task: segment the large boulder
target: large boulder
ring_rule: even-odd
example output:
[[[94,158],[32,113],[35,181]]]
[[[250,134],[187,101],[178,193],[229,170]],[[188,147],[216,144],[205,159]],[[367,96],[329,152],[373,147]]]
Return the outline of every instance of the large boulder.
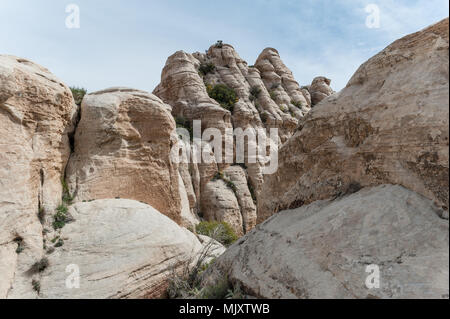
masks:
[[[77,110],[70,89],[46,69],[28,60],[12,56],[0,55],[0,224],[0,298],[4,298],[12,294],[19,295],[32,291],[31,285],[24,273],[42,253],[42,226],[38,217],[50,212],[60,203],[62,192],[61,180],[70,152],[69,136],[73,130]]]
[[[67,179],[70,190],[76,201],[113,198],[125,198],[141,201],[150,205],[178,223],[182,222],[182,199],[188,195],[180,193],[186,190],[180,184],[178,166],[170,160],[171,147],[178,141],[175,131],[175,123],[171,113],[171,107],[152,94],[137,90],[124,88],[113,88],[86,95],[81,106],[81,119],[75,132],[75,149],[70,159],[67,170]],[[183,211],[189,214],[189,204]]]
[[[449,171],[449,50],[448,18],[434,25],[396,41],[362,65],[342,91],[327,98],[315,106],[300,124],[298,130],[280,150],[278,171],[274,175],[266,176],[258,203],[258,223],[282,209],[293,208],[318,200],[345,193],[349,188],[385,184],[400,184],[433,200],[448,211]]]
[[[399,186],[382,185],[372,188],[366,188],[356,193],[333,200],[317,201],[307,206],[282,212],[273,216],[230,247],[214,264],[205,276],[205,284],[226,276],[236,287],[238,283],[247,295],[264,298],[449,298],[449,221],[441,218],[440,210],[429,200],[418,194]],[[379,271],[379,288],[375,279],[377,266]]]
[[[64,241],[64,245],[58,248],[48,256],[49,266],[42,272],[34,276],[34,280],[40,282],[40,298],[160,298],[165,297],[170,277],[188,262],[194,261],[203,246],[194,234],[177,224],[148,205],[130,200],[103,199],[90,202],[78,203],[70,207],[69,214],[75,220],[63,228],[59,236]],[[75,277],[79,271],[79,288],[69,288],[76,284]],[[66,288],[66,281],[70,283]]]
[[[314,78],[309,89],[309,90],[311,97],[311,102],[313,106],[319,103],[326,98],[334,93],[330,86],[331,80],[325,77],[321,76]]]

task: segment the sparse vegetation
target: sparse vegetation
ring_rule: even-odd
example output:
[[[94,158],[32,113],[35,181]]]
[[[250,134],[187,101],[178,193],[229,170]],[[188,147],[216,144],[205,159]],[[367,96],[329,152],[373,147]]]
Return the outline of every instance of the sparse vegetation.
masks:
[[[175,116],[176,127],[178,128],[182,128],[186,129],[189,133],[190,138],[192,141],[193,137],[193,131],[191,122],[182,116],[177,116],[176,118]]]
[[[303,103],[300,101],[293,101],[292,99],[291,104],[292,104],[298,108],[300,108],[301,110]]]
[[[47,258],[45,257],[40,260],[32,265],[31,269],[30,269],[32,273],[38,273],[42,272],[49,266],[49,262]]]
[[[200,299],[226,299],[226,298],[230,291],[230,284],[227,277],[222,277],[224,278],[219,279],[215,284],[204,287],[201,293],[198,297]]]
[[[257,202],[256,195],[254,189],[254,188],[249,178],[247,181],[248,188],[250,192],[252,199],[255,205]]]
[[[70,87],[70,89],[71,91],[76,104],[80,106],[84,97],[87,92],[86,89],[82,88],[74,87]]]
[[[215,100],[224,108],[232,112],[234,107],[235,103],[239,100],[235,91],[227,86],[223,84],[218,84],[214,86],[208,85],[207,86],[207,91],[209,96]]]
[[[57,207],[56,212],[53,217],[53,221],[52,225],[55,230],[60,229],[64,227],[66,223],[67,223],[73,220],[72,219],[68,214],[68,205],[70,205],[71,204],[73,200],[73,196],[71,195],[69,191],[68,186],[64,179],[61,180],[63,190],[62,201],[62,203]]]
[[[34,291],[35,291],[39,294],[40,292],[41,286],[39,281],[35,279],[33,279],[32,282],[32,286]]]
[[[214,72],[215,68],[215,66],[214,64],[209,62],[210,63],[201,63],[199,69],[199,71],[200,75],[204,76],[210,73]]]
[[[57,207],[55,215],[53,217],[53,221],[52,225],[55,230],[63,228],[65,224],[71,221],[71,218],[67,215],[68,211],[68,207],[63,204],[62,204]]]
[[[212,180],[216,180],[220,179],[224,181],[228,188],[229,187],[235,193],[237,192],[237,188],[233,181],[232,181],[225,176],[222,171],[218,171],[220,172],[217,172],[215,176],[214,176]]]
[[[41,224],[43,225],[45,221],[45,211],[43,207],[39,207],[38,214],[38,218]]]
[[[17,244],[16,253],[19,254],[24,250],[24,246],[23,239],[22,237],[18,237],[14,239],[14,242],[18,243]]]
[[[261,89],[259,87],[255,86],[250,89],[250,94],[249,98],[251,101],[256,100],[259,96],[261,92]]]
[[[270,116],[266,113],[268,112],[264,112],[260,114],[261,121],[264,123],[266,123],[269,117]]]
[[[275,83],[271,85],[271,90],[274,90],[280,87],[281,84],[279,83]]]
[[[223,41],[222,40],[218,40],[215,45],[216,48],[222,48],[223,46]]]
[[[197,256],[193,257],[184,263],[184,266],[179,270],[173,268],[173,274],[169,282],[169,286],[167,291],[169,298],[174,299],[179,298],[186,299],[190,298],[201,299],[221,299],[242,298],[242,294],[239,286],[233,287],[226,276],[222,278],[212,285],[202,286],[202,274],[214,263],[214,259],[211,260],[215,241],[219,241],[223,235],[220,228],[217,227],[208,233],[211,238]]]
[[[269,91],[269,92],[271,99],[275,101],[275,100],[277,96],[276,92],[272,89],[272,90]]]
[[[227,247],[234,243],[238,238],[236,234],[229,224],[225,222],[211,221],[203,221],[196,226],[196,232],[199,234],[211,237],[215,237],[215,239]]]
[[[70,205],[71,204],[73,200],[73,196],[70,193],[67,183],[64,179],[61,179],[61,182],[63,190],[62,200],[66,205]]]
[[[56,248],[60,247],[64,245],[64,241],[60,238],[58,240],[54,245],[55,249]]]

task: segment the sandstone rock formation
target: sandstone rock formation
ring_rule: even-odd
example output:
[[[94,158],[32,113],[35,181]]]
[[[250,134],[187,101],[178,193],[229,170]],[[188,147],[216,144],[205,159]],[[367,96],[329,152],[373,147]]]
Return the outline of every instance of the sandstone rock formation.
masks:
[[[16,296],[23,296],[21,292],[31,291],[31,285],[24,273],[42,253],[42,226],[38,217],[50,212],[60,203],[62,191],[61,179],[64,175],[64,169],[70,153],[69,135],[73,129],[73,123],[77,110],[69,88],[46,69],[28,60],[12,56],[0,55],[0,225],[0,298],[8,297],[14,291]]]
[[[158,298],[165,297],[168,281],[175,271],[201,251],[202,245],[195,235],[186,229],[178,226],[177,224],[148,205],[130,200],[105,199],[82,203],[77,203],[70,207],[69,212],[75,221],[66,225],[61,231],[60,238],[64,240],[64,245],[48,255],[49,265],[44,271],[33,277],[40,282],[40,298]],[[80,275],[79,288],[69,290],[66,286],[66,280],[74,271],[71,265],[76,265]]]
[[[317,105],[300,124],[297,133],[280,149],[278,170],[274,175],[266,176],[258,203],[258,222],[283,209],[294,208],[311,202],[345,193],[350,188],[388,183],[402,185],[436,201],[444,210],[448,210],[449,170],[449,125],[449,85],[448,18],[421,31],[399,39],[362,65],[342,91],[327,98]]]
[[[187,224],[191,224],[189,204],[185,207],[182,214],[181,199],[187,200],[186,188],[179,184],[181,180],[178,170],[178,166],[170,161],[170,149],[177,141],[175,130],[175,123],[170,113],[171,107],[155,96],[142,91],[124,88],[112,88],[89,94],[84,98],[81,109],[81,118],[75,133],[75,149],[70,159],[67,171],[67,179],[71,193],[75,196],[75,201],[114,198],[134,199],[148,204],[178,223],[185,219]]]
[[[180,51],[169,57],[162,72],[161,82],[153,93],[172,106],[172,115],[191,129],[193,120],[201,120],[201,131],[210,128],[218,128],[224,136],[223,142],[230,141],[233,137],[225,134],[227,129],[236,128],[246,129],[279,128],[279,142],[284,142],[292,135],[300,119],[310,110],[311,99],[308,91],[301,88],[294,79],[291,71],[283,64],[277,51],[271,48],[265,49],[258,58],[254,66],[249,66],[237,53],[231,45],[219,43],[210,47],[206,52],[190,54]],[[219,171],[226,175],[226,170],[233,170],[229,164],[218,163],[185,165],[182,169],[182,175],[189,198],[191,209],[197,208],[200,214],[209,219],[217,219],[230,222],[238,233],[245,233],[255,226],[256,210],[252,197],[257,201],[263,180],[260,163],[250,163],[246,153],[245,160],[246,164],[243,172],[228,172],[238,186],[236,191],[231,191],[223,181],[212,180]],[[225,85],[235,91],[237,99],[232,110],[225,109],[207,94],[215,85]],[[189,179],[196,185],[189,186]],[[188,176],[187,171],[197,176]]]
[[[309,92],[311,96],[311,103],[313,106],[317,104],[326,98],[334,93],[330,86],[331,80],[325,77],[318,77],[314,78],[311,85],[308,89]]]
[[[236,286],[238,282],[246,294],[263,298],[449,298],[449,223],[438,216],[437,209],[430,200],[400,186],[382,185],[377,187],[363,189],[357,193],[334,200],[318,201],[298,209],[283,211],[264,222],[228,249],[225,254],[218,258],[205,276],[205,283],[213,281],[226,275]],[[380,289],[368,289],[365,282],[373,270],[366,272],[368,265],[379,265]]]

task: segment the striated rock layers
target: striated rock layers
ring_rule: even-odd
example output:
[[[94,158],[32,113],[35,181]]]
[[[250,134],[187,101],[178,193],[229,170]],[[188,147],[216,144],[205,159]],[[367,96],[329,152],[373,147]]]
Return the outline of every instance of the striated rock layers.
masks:
[[[175,123],[170,112],[172,108],[155,96],[142,91],[124,88],[113,88],[93,93],[84,97],[81,109],[81,118],[75,133],[75,147],[67,169],[67,179],[70,190],[76,201],[113,198],[134,199],[148,204],[178,223],[184,223],[183,218],[189,219],[190,210],[185,188],[180,185],[181,178],[178,171],[178,166],[170,161],[170,149],[177,141],[175,130]],[[183,212],[187,209],[186,217],[182,215],[182,204],[184,204]]]
[[[444,210],[448,210],[449,170],[449,125],[449,83],[448,18],[434,25],[396,41],[360,67],[343,90],[320,102],[299,125],[297,132],[281,147],[279,155],[279,169],[275,174],[266,176],[258,203],[258,223],[282,209],[295,208],[314,201],[344,194],[350,189],[381,184],[400,184],[437,202]]]
[[[32,287],[24,272],[43,254],[42,241],[42,227],[38,215],[42,217],[53,210],[60,202],[62,191],[61,179],[64,175],[64,169],[70,153],[69,135],[73,130],[73,123],[76,113],[76,107],[69,88],[46,69],[30,61],[12,56],[0,55],[0,299],[12,295],[24,297]],[[21,249],[17,249],[20,242]]]
[[[146,298],[165,298],[169,279],[173,274],[187,262],[191,262],[202,249],[202,245],[195,235],[186,229],[178,226],[177,224],[148,205],[130,200],[106,199],[83,203],[77,203],[70,207],[69,214],[76,220],[62,228],[60,237],[65,243],[48,256],[49,266],[35,278],[40,282],[40,298],[94,298],[98,299],[113,298],[127,299]],[[76,270],[79,274],[79,289],[68,289],[66,285],[67,277],[72,285],[76,284],[70,274],[74,275]]]
[[[438,210],[430,200],[400,186],[382,185],[372,188],[366,188],[354,194],[334,200],[317,201],[309,205],[292,210],[283,211],[267,220],[228,249],[210,268],[205,276],[204,284],[210,283],[226,276],[236,287],[238,283],[245,293],[260,298],[291,298],[312,299],[321,298],[449,298],[449,222],[439,217]],[[377,265],[379,272],[379,288],[365,285],[374,270],[370,266]]]
[[[172,106],[172,115],[192,128],[192,120],[201,120],[202,133],[206,128],[217,128],[224,134],[226,129],[237,128],[245,129],[279,128],[279,143],[284,143],[294,132],[300,119],[310,110],[311,98],[308,90],[302,89],[294,79],[291,71],[283,64],[277,51],[271,48],[265,49],[258,58],[254,66],[250,66],[242,60],[232,46],[227,44],[218,43],[205,52],[190,54],[180,51],[169,57],[162,72],[161,82],[153,93]],[[254,204],[258,199],[263,179],[261,162],[251,163],[246,152],[243,171],[238,171],[229,164],[218,163],[202,164],[193,164],[183,168],[185,172],[190,171],[192,186],[186,184],[188,178],[184,178],[186,189],[191,189],[191,207],[197,207],[200,214],[207,219],[216,219],[230,222],[238,233],[246,233],[256,224],[256,209]],[[224,108],[207,94],[217,85],[223,85],[235,91],[236,101],[231,109]],[[227,169],[232,180],[230,184],[213,178],[219,171],[228,179]],[[233,137],[225,134],[224,141]]]

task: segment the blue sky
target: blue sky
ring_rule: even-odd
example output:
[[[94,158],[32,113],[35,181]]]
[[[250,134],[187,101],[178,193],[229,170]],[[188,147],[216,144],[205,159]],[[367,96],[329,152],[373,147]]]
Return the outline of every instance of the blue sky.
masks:
[[[332,79],[332,87],[336,90],[342,89],[360,64],[400,37],[419,30],[448,16],[449,8],[446,0],[385,0],[381,1],[347,0],[226,0],[172,0],[156,1],[130,0],[126,1],[112,0],[0,0],[0,54],[11,54],[29,59],[48,68],[68,85],[86,87],[90,92],[113,86],[127,86],[151,92],[159,82],[161,71],[168,56],[181,49],[187,52],[203,51],[218,40],[232,44],[241,56],[251,65],[265,47],[275,47],[280,53],[281,57],[301,85],[309,84],[315,76],[323,75]],[[65,23],[67,15],[64,9],[70,2],[80,7],[80,29],[67,29]],[[380,10],[380,28],[369,28],[365,25],[368,14],[364,8],[369,4],[376,4]]]

